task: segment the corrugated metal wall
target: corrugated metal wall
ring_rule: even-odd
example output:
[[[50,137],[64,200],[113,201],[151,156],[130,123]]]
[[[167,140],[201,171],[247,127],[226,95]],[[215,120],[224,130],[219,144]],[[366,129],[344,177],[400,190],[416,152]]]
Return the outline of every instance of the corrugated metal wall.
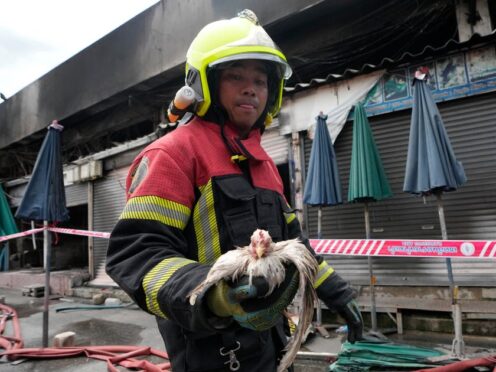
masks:
[[[492,93],[439,104],[440,111],[457,158],[463,163],[469,181],[458,190],[443,195],[448,235],[449,239],[471,239],[496,240],[496,94]],[[430,197],[425,200],[402,192],[409,133],[411,110],[370,118],[370,123],[394,196],[390,199],[370,204],[370,215],[373,239],[401,238],[406,239],[441,239],[435,197]],[[447,278],[445,259],[374,258],[374,270],[380,285],[447,285]],[[346,204],[324,208],[322,226],[324,238],[363,238],[365,234],[364,225],[363,204]],[[496,286],[496,262],[466,259],[453,259],[455,283],[467,286]],[[329,259],[336,269],[347,279],[356,284],[368,284],[368,271],[366,258],[338,257],[334,256]],[[336,142],[335,146],[343,189],[343,196],[347,198],[352,138],[352,123],[348,122]],[[317,228],[317,208],[307,207],[309,237],[315,237]],[[311,140],[305,139],[305,160],[307,168],[311,149]]]
[[[129,167],[125,167],[110,172],[103,178],[94,182],[94,206],[93,215],[94,231],[111,232],[117,220],[125,205],[125,180]],[[89,284],[96,285],[116,285],[112,279],[105,273],[105,261],[108,243],[107,239],[94,239],[94,265],[95,279]]]
[[[79,184],[75,184],[65,187],[66,201],[67,207],[71,207],[73,206],[87,204],[88,202],[88,183],[81,183]]]
[[[70,185],[65,187],[66,203],[67,207],[70,207],[89,203],[88,202],[88,198],[87,183],[82,183]],[[27,183],[22,184],[8,189],[8,194],[13,197],[10,200],[10,202],[12,207],[18,207],[24,195]]]
[[[290,137],[280,135],[278,127],[274,127],[269,130],[265,131],[262,137],[262,146],[269,155],[274,161],[276,165],[287,163],[288,161],[289,146],[288,139]]]

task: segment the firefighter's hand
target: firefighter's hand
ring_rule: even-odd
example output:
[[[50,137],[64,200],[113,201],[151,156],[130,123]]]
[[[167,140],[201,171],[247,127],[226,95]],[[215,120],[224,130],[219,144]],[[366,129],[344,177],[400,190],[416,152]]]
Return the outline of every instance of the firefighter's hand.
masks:
[[[347,324],[348,330],[348,334],[347,338],[350,343],[354,343],[355,341],[359,341],[363,339],[363,321],[361,313],[355,300],[351,300],[343,306],[337,307],[336,310],[341,317],[343,317]]]
[[[260,331],[272,328],[279,320],[283,310],[291,303],[297,291],[299,280],[297,271],[293,264],[287,267],[285,280],[267,297],[269,285],[263,277],[253,277],[251,285],[247,276],[242,277],[240,280],[229,284],[224,281],[219,282],[216,286],[209,290],[207,297],[207,303],[211,311],[218,316],[223,317],[232,316],[242,327]]]

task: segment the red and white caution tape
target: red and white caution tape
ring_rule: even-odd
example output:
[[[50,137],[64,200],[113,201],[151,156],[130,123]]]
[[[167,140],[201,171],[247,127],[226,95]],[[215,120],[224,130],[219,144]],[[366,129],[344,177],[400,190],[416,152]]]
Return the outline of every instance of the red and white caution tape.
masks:
[[[110,237],[110,233],[106,232],[102,232],[82,230],[65,228],[49,227],[48,226],[47,230],[60,233],[73,235],[77,235],[91,237],[103,238],[107,239]],[[44,231],[45,229],[44,227],[29,230],[18,233],[13,234],[4,236],[0,236],[0,242],[6,241],[8,240],[26,236],[38,233]]]
[[[66,228],[49,227],[48,230],[51,231],[60,233],[65,234],[76,235],[92,237],[103,238],[107,239],[110,237],[110,233],[106,232],[103,232],[91,231]]]
[[[458,258],[496,258],[496,241],[452,240],[369,240],[337,239],[310,240],[310,244],[318,254],[361,256],[413,257],[435,257]]]
[[[337,239],[311,239],[310,243],[314,250],[319,254],[361,256],[411,257],[436,257],[459,258],[483,258],[496,259],[496,241],[456,240],[383,240]],[[47,229],[51,231],[66,234],[100,238],[108,239],[111,233],[105,232],[91,231],[66,228],[48,227]],[[0,236],[0,242],[38,233],[46,229],[42,228],[33,229],[18,233],[5,236]]]
[[[41,232],[46,229],[42,227],[43,228],[38,228],[25,231],[18,233],[13,234],[4,236],[0,236],[0,242],[6,241],[8,240],[26,236],[29,235],[35,234],[39,232]]]

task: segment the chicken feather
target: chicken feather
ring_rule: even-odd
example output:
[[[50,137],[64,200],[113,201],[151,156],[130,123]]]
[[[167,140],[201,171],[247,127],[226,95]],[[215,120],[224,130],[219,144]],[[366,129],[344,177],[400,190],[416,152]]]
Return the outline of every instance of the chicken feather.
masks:
[[[249,284],[253,277],[263,277],[269,285],[267,297],[285,280],[285,265],[292,264],[296,267],[299,277],[299,291],[302,295],[302,302],[299,308],[299,321],[295,332],[285,349],[286,353],[279,363],[278,372],[284,371],[291,365],[301,344],[305,332],[312,320],[316,293],[313,286],[318,272],[318,265],[311,251],[297,239],[294,239],[273,243],[268,231],[258,229],[252,234],[250,246],[240,247],[225,253],[219,257],[208,273],[206,279],[189,294],[189,300],[191,305],[195,304],[198,295],[221,280],[229,280],[234,281],[245,275],[249,275]]]

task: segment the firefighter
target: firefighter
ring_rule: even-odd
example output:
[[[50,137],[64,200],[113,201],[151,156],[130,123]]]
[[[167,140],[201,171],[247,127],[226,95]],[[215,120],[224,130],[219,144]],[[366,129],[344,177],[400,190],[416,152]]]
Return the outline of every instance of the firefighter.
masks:
[[[284,83],[292,73],[284,55],[258,23],[254,13],[246,9],[233,19],[216,21],[204,27],[192,42],[186,57],[186,82],[195,92],[194,119],[146,147],[132,163],[126,183],[127,203],[110,237],[106,266],[107,272],[133,299],[144,310],[155,315],[171,361],[173,371],[275,371],[287,339],[282,314],[274,317],[271,308],[284,309],[294,297],[296,274],[290,269],[283,284],[268,297],[260,297],[264,283],[253,282],[258,292],[256,297],[237,298],[244,313],[242,317],[233,317],[229,310],[233,300],[214,288],[207,289],[191,306],[187,296],[206,276],[211,266],[219,256],[237,246],[246,246],[255,228],[267,229],[275,241],[299,237],[311,249],[307,239],[302,237],[298,220],[284,198],[282,181],[273,162],[261,146],[261,134],[280,109]],[[315,286],[319,296],[328,306],[343,316],[349,327],[349,341],[361,339],[362,322],[352,288],[318,255],[319,273]],[[228,283],[234,292],[244,283]],[[257,317],[255,324],[249,320]]]

